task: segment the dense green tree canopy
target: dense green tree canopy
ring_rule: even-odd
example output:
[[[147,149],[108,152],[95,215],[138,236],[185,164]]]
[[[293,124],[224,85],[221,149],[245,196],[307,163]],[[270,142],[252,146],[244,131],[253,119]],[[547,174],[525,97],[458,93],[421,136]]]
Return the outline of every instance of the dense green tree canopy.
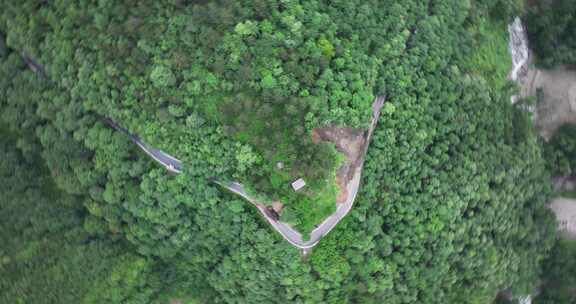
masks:
[[[573,1],[569,0],[555,0],[553,1],[540,1],[535,7],[531,8],[525,18],[527,26],[531,46],[537,55],[538,63],[549,68],[559,64],[576,65],[576,25],[576,7]]]
[[[153,262],[137,255],[117,236],[89,235],[84,227],[90,223],[85,217],[85,211],[80,203],[83,198],[58,191],[41,159],[35,154],[28,154],[28,159],[15,146],[15,138],[3,128],[0,132],[0,190],[2,194],[0,209],[0,241],[2,245],[0,252],[0,303],[146,303],[156,297],[161,287],[158,275],[152,272]]]
[[[547,164],[551,173],[555,176],[567,176],[576,174],[576,125],[570,124],[565,124],[559,128],[559,129],[544,147],[544,155],[547,161]]]
[[[493,299],[499,289],[511,287],[522,293],[531,289],[539,273],[539,263],[552,244],[553,217],[544,209],[551,190],[535,136],[511,118],[527,114],[509,104],[510,88],[491,73],[503,70],[475,60],[493,49],[476,47],[488,30],[505,32],[504,24],[511,7],[504,1],[417,0],[403,1],[292,1],[78,1],[0,0],[0,29],[6,41],[1,47],[0,117],[17,138],[16,146],[26,159],[38,151],[56,187],[75,200],[68,203],[85,214],[82,233],[125,240],[132,246],[121,251],[129,257],[117,259],[111,277],[84,294],[87,300],[98,294],[110,302],[122,303],[131,296],[141,296],[140,302],[150,301],[159,292],[201,296],[208,303],[485,303]],[[266,175],[266,162],[274,159],[261,144],[243,136],[242,131],[258,129],[250,119],[232,111],[230,103],[248,104],[264,117],[283,108],[295,132],[286,136],[298,139],[298,131],[307,136],[312,128],[332,124],[366,127],[373,96],[388,96],[366,158],[361,188],[352,212],[305,259],[269,227],[250,205],[210,183],[210,177],[226,180]],[[183,174],[173,175],[156,165],[124,137],[101,121],[109,116],[151,144],[181,158],[186,166]],[[108,294],[108,286],[126,286]],[[158,278],[171,288],[158,286]],[[305,141],[290,140],[293,147]],[[37,64],[22,59],[23,53]]]
[[[574,287],[576,284],[576,241],[572,240],[562,240],[556,243],[549,258],[545,260],[544,266],[546,270],[542,278],[544,283],[541,289],[542,293],[535,299],[535,303],[542,304],[570,304],[576,302],[576,295],[574,292]]]

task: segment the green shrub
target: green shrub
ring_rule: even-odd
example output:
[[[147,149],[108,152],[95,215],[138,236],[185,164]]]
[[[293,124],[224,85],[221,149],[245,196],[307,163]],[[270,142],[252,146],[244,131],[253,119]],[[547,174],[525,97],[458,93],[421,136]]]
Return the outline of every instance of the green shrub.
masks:
[[[555,245],[549,257],[544,263],[543,269],[545,270],[542,278],[544,285],[540,288],[541,294],[533,300],[535,304],[573,304],[576,300],[576,241],[570,240],[559,240]]]
[[[151,80],[152,82],[155,86],[160,88],[165,87],[170,87],[176,84],[176,78],[171,69],[165,66],[157,66],[155,67],[154,67],[150,75]]]
[[[550,140],[544,146],[544,156],[547,162],[547,165],[550,171],[554,176],[569,175],[576,174],[576,125],[571,124],[567,124],[560,127]]]
[[[563,64],[570,65],[576,64],[576,30],[576,6],[572,0],[557,0],[553,1],[539,1],[538,4],[531,8],[526,15],[525,19],[531,47],[537,56],[537,63],[548,68]]]

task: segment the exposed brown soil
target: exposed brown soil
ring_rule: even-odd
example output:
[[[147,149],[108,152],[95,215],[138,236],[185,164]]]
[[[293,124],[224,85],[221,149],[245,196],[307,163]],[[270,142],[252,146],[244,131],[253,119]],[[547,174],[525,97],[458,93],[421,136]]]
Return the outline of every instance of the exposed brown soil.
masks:
[[[338,170],[336,176],[336,180],[339,190],[336,201],[337,205],[345,202],[348,196],[347,187],[348,182],[352,179],[357,168],[362,165],[363,151],[364,153],[366,142],[366,131],[347,127],[330,126],[323,128],[317,128],[312,131],[312,139],[315,144],[321,141],[327,141],[335,144],[337,151],[341,152],[345,157],[345,161]]]
[[[548,140],[561,125],[568,123],[576,123],[576,72],[561,67],[551,70],[544,70],[533,68],[529,69],[526,79],[520,84],[521,88],[520,94],[522,97],[529,96],[536,96],[538,90],[541,90],[542,100],[537,104],[535,114],[535,125],[539,133],[544,139]]]

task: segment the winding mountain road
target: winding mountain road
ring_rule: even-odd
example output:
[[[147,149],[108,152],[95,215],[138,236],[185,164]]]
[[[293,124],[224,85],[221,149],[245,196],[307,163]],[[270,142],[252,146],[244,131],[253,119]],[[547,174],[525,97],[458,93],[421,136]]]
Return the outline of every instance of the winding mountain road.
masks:
[[[227,183],[218,181],[213,182],[240,196],[255,206],[261,214],[280,235],[291,244],[296,247],[305,251],[313,247],[338,224],[340,220],[348,214],[352,207],[358,192],[364,160],[371,138],[373,132],[379,118],[381,108],[386,100],[385,96],[379,96],[374,101],[372,105],[372,113],[371,124],[365,134],[366,140],[360,166],[356,167],[354,174],[351,180],[347,183],[346,188],[348,194],[345,202],[338,204],[336,211],[328,217],[311,232],[309,240],[304,240],[302,234],[287,224],[279,221],[276,216],[270,213],[264,204],[259,202],[248,194],[241,183],[235,182],[231,182]],[[183,169],[183,165],[181,161],[161,150],[152,147],[141,141],[139,137],[133,134],[110,119],[104,119],[108,124],[115,129],[124,133],[147,154],[171,172],[177,173],[181,173]]]
[[[163,166],[169,171],[175,173],[181,173],[183,166],[181,161],[170,155],[161,150],[152,147],[148,145],[141,141],[139,137],[131,133],[126,129],[122,127],[112,120],[108,118],[104,119],[106,123],[115,129],[125,134],[139,147],[148,155]]]
[[[219,181],[213,181],[217,184],[242,197],[254,205],[275,230],[286,240],[291,244],[301,249],[305,252],[313,247],[327,234],[335,227],[342,218],[346,216],[351,209],[355,200],[359,187],[365,154],[370,143],[372,134],[379,118],[381,108],[386,100],[386,96],[380,96],[374,99],[372,107],[372,117],[370,127],[365,133],[366,141],[360,166],[356,167],[352,179],[347,183],[346,188],[348,194],[345,202],[338,204],[336,211],[329,216],[310,233],[310,239],[305,241],[300,233],[285,223],[278,221],[277,216],[273,215],[264,205],[248,195],[244,189],[243,185],[237,182],[224,183]],[[138,137],[119,125],[114,121],[106,117],[104,121],[113,128],[125,134],[141,149],[154,160],[163,166],[169,171],[177,174],[182,172],[183,168],[183,163],[178,159],[159,149],[157,149],[146,144]],[[44,67],[26,54],[22,53],[22,58],[33,71],[45,78],[47,78]]]

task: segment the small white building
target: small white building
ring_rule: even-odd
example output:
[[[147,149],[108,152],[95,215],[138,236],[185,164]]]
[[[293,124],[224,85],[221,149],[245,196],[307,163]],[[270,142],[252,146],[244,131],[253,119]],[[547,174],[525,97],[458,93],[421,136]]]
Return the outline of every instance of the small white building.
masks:
[[[291,184],[294,191],[298,191],[303,188],[306,184],[304,180],[301,178],[299,178]]]

